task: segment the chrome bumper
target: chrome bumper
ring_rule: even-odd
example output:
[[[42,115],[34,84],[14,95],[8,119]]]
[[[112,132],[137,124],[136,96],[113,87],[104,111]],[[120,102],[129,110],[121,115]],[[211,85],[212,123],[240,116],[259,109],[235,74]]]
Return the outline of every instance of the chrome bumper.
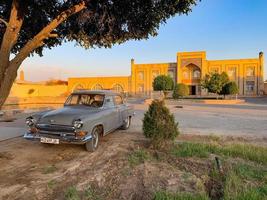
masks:
[[[61,137],[50,135],[35,134],[29,133],[31,132],[26,132],[23,137],[24,138],[28,140],[39,140],[40,142],[41,137],[57,139],[59,139],[59,143],[77,144],[84,144],[91,140],[92,138],[92,136],[90,135],[88,135],[82,138],[75,138],[73,137],[71,138],[67,136],[61,136]]]

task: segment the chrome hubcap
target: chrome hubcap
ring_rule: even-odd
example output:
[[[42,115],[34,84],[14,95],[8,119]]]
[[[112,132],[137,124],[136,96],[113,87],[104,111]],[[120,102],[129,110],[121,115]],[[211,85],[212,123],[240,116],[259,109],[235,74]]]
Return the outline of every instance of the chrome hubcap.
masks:
[[[128,117],[126,121],[126,127],[129,127],[130,123],[130,118]]]
[[[93,145],[95,149],[96,148],[98,144],[98,134],[97,130],[95,130],[92,136],[93,138],[92,137],[93,141]]]

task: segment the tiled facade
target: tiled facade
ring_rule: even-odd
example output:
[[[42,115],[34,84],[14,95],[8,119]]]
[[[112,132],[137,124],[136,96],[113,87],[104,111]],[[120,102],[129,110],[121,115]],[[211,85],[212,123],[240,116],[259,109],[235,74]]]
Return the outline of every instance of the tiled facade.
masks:
[[[72,91],[76,89],[112,89],[114,90],[128,92],[132,94],[151,94],[153,80],[156,76],[164,74],[165,75],[170,75],[173,79],[175,83],[183,83],[189,86],[191,95],[206,95],[205,91],[201,89],[200,81],[206,74],[214,72],[226,72],[229,76],[231,80],[236,82],[239,88],[239,94],[248,96],[253,95],[259,95],[263,94],[264,90],[263,72],[264,68],[264,58],[263,53],[260,53],[258,58],[257,58],[222,60],[207,60],[205,51],[199,52],[187,52],[177,53],[177,62],[175,63],[136,64],[132,59],[131,61],[131,75],[128,77],[110,77],[92,78],[88,77],[84,78],[69,78],[69,91]]]

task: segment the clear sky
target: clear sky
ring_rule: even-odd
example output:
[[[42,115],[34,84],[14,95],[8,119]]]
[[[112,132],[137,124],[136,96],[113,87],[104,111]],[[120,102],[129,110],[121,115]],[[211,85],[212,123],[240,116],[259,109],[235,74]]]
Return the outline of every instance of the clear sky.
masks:
[[[207,51],[207,59],[257,58],[260,51],[265,52],[265,79],[267,79],[267,0],[202,0],[193,10],[188,16],[177,16],[167,21],[167,23],[161,26],[157,37],[141,41],[129,41],[121,45],[108,49],[92,49],[86,50],[81,47],[75,47],[75,43],[68,43],[50,50],[45,50],[43,57],[34,56],[27,59],[23,64],[21,68],[25,71],[25,79],[35,81],[51,79],[65,79],[69,77],[105,76],[130,75],[130,59],[134,58],[136,63],[171,62],[176,62],[176,53],[180,51],[196,51],[203,50]]]

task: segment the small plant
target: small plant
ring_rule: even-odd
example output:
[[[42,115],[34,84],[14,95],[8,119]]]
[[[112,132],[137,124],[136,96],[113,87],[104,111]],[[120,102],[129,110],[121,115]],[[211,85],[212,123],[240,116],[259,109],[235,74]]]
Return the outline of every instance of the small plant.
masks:
[[[177,84],[174,88],[173,93],[173,97],[174,99],[178,99],[189,95],[189,90],[188,86],[182,83]]]
[[[48,166],[43,169],[43,174],[48,174],[53,173],[58,169],[54,166],[56,165],[50,165],[52,166]]]
[[[72,186],[68,188],[65,193],[65,199],[68,200],[80,200],[80,198],[77,190],[76,187]]]
[[[169,91],[173,90],[174,83],[172,78],[169,76],[163,75],[159,75],[161,76],[158,76],[154,79],[153,84],[153,90],[156,91],[163,91],[164,95],[164,97],[166,97]]]
[[[100,200],[101,199],[96,193],[94,189],[90,186],[88,186],[85,191],[84,194],[85,199],[90,200]]]
[[[128,159],[130,166],[134,166],[138,165],[142,163],[144,163],[144,161],[149,159],[149,156],[147,152],[142,149],[138,150],[137,150],[131,153],[128,157]]]
[[[47,184],[47,185],[49,189],[53,189],[55,187],[56,183],[56,181],[54,180],[50,180]]]
[[[170,113],[169,109],[165,106],[163,101],[154,100],[152,103],[149,107],[148,111],[145,113],[143,121],[143,130],[145,137],[150,138],[152,142],[152,144],[155,148],[159,148],[165,146],[169,141],[173,141],[179,134],[178,125],[175,121],[174,115]]]

